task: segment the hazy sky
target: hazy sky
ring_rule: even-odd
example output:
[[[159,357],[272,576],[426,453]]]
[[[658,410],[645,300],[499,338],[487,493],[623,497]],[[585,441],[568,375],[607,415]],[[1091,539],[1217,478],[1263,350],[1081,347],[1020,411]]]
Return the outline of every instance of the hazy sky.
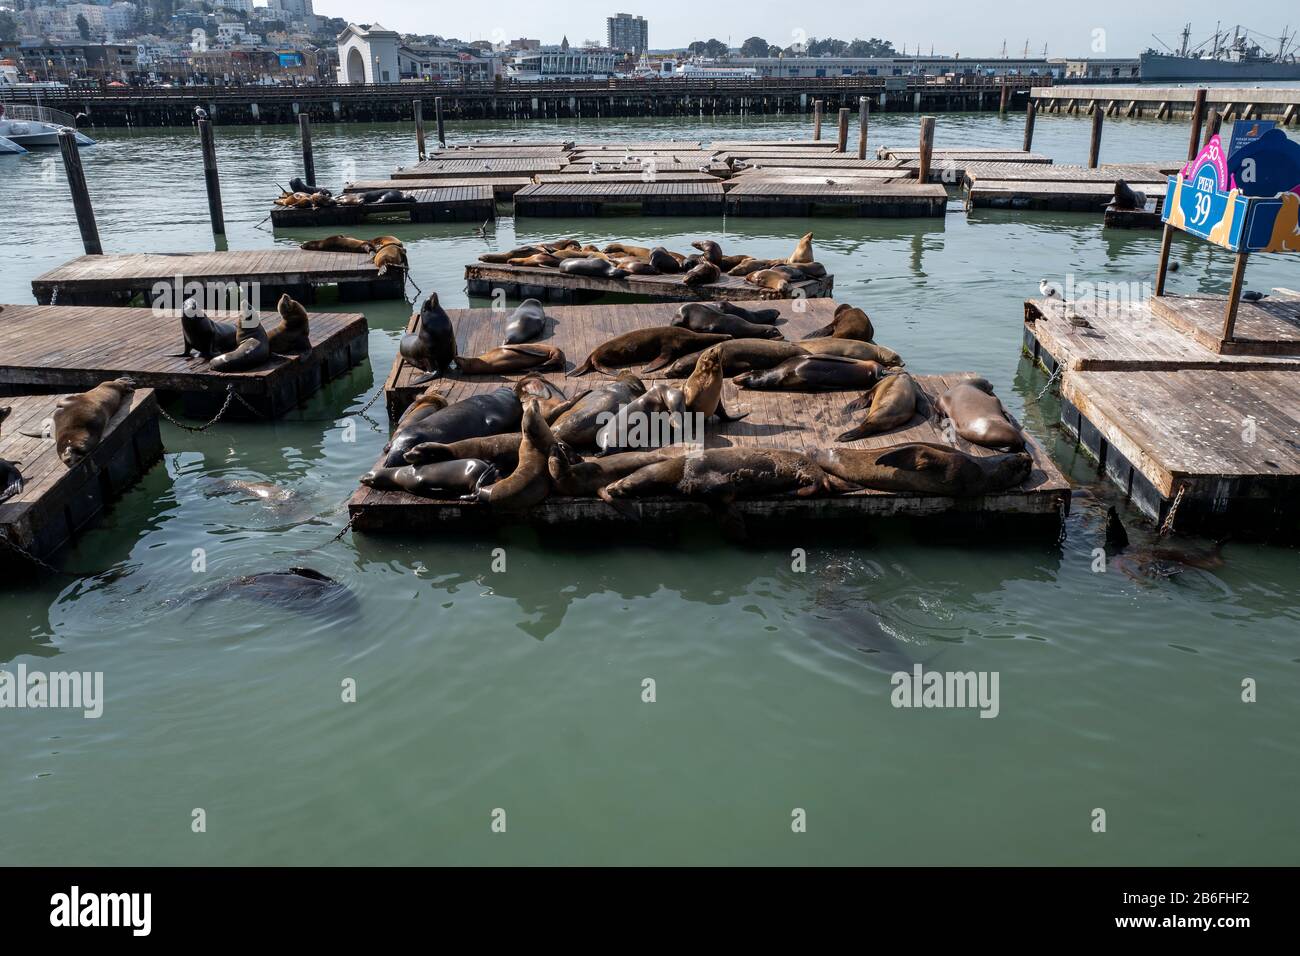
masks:
[[[876,36],[913,51],[919,43],[923,51],[975,57],[997,55],[1005,39],[1009,55],[1021,55],[1027,40],[1032,55],[1041,55],[1045,43],[1050,56],[1134,56],[1154,43],[1152,32],[1174,47],[1184,23],[1191,20],[1193,45],[1213,35],[1217,21],[1227,15],[1245,15],[1247,28],[1277,38],[1285,26],[1300,27],[1300,9],[1284,0],[1260,0],[1233,14],[1220,2],[1193,0],[1158,5],[1130,0],[1095,0],[1090,4],[965,2],[953,0],[875,4],[849,0],[730,0],[658,0],[654,4],[628,0],[619,6],[580,0],[496,0],[472,3],[439,1],[424,4],[401,0],[315,0],[315,12],[356,22],[377,22],[401,32],[438,34],[468,39],[507,40],[523,36],[557,44],[565,33],[573,44],[592,38],[604,43],[606,17],[616,11],[647,17],[651,48],[683,46],[693,40],[714,37],[737,46],[754,34],[785,47],[793,42],[796,29],[812,37],[865,38]],[[1105,52],[1093,50],[1095,30],[1104,31]]]

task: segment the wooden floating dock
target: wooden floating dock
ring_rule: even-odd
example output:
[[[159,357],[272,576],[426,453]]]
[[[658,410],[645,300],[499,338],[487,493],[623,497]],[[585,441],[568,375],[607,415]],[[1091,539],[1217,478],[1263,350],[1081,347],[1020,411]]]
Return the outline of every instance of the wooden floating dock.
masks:
[[[566,163],[564,156],[517,156],[512,153],[509,157],[450,159],[427,160],[408,167],[399,167],[393,172],[392,179],[399,179],[478,178],[560,171]]]
[[[273,206],[271,213],[272,226],[278,227],[350,226],[368,222],[387,221],[402,221],[414,223],[484,221],[496,218],[495,190],[491,184],[478,185],[440,186],[430,188],[399,187],[410,199],[405,202],[341,205],[318,208]]]
[[[1044,211],[1061,211],[1103,213],[1114,197],[1114,182],[997,181],[981,179],[968,189],[966,197],[966,209],[981,208]],[[1146,183],[1137,187],[1151,198],[1163,200],[1168,183],[1156,184]]]
[[[1293,536],[1300,528],[1300,342],[1286,355],[1221,354],[1174,326],[1155,308],[1160,299],[1113,308],[1040,299],[1025,301],[1024,351],[1037,363],[1060,376],[1061,422],[1106,474],[1143,513],[1159,524],[1177,507],[1173,526],[1178,530]],[[1222,323],[1221,299],[1206,305]],[[1081,316],[1087,326],[1070,322],[1069,315]]]
[[[1007,150],[992,148],[954,148],[952,149],[933,149],[931,155],[931,163],[935,166],[950,162],[956,164],[965,165],[973,163],[998,162],[1048,164],[1054,162],[1047,155],[1019,150]],[[894,159],[909,162],[919,161],[920,151],[918,147],[906,148],[882,146],[877,149],[877,158],[882,159]]]
[[[422,189],[438,189],[461,186],[478,187],[492,187],[494,200],[501,201],[507,200],[519,189],[533,182],[533,178],[528,176],[504,176],[500,177],[416,179],[397,179],[358,181],[347,184],[344,189],[345,194],[380,189],[384,190],[395,189],[406,191]]]
[[[42,431],[62,394],[13,396],[3,401],[14,409],[0,428],[0,458],[18,462],[26,484],[22,493],[0,504],[0,534],[42,561],[51,562],[59,550],[163,457],[157,400],[149,388],[135,390],[129,403],[115,413],[101,441],[84,460],[70,469],[59,460],[53,439],[24,437],[19,430]],[[32,564],[0,543],[0,566],[16,568]]]
[[[1119,178],[1143,191],[1143,184],[1166,184],[1169,175],[1178,171],[1182,163],[1154,163],[1108,164],[1094,168],[1070,164],[1041,165],[999,162],[969,164],[963,170],[961,184],[968,187],[979,181],[1081,182],[1107,183],[1113,186]]]
[[[538,174],[531,180],[541,184],[552,183],[644,183],[649,178],[650,182],[663,183],[690,182],[711,184],[719,182],[718,176],[697,171],[681,172],[675,171],[667,172],[659,168],[652,177],[647,177],[640,172],[600,173],[593,177],[590,173],[570,173]],[[721,181],[725,189],[726,180]]]
[[[870,491],[838,497],[806,499],[784,498],[738,502],[749,529],[819,520],[842,523],[892,516],[939,517],[953,523],[987,524],[999,520],[1026,519],[1045,534],[1055,534],[1069,505],[1070,485],[1034,438],[1027,435],[1027,450],[1034,458],[1034,470],[1022,486],[995,494],[970,499]],[[407,532],[435,530],[481,531],[512,523],[575,530],[586,526],[627,525],[631,521],[597,498],[550,498],[523,515],[503,516],[482,505],[428,499],[397,491],[380,491],[361,486],[348,503],[355,530]],[[813,393],[738,390],[728,382],[724,393],[728,406],[749,405],[751,415],[738,422],[710,422],[705,447],[732,445],[789,449],[808,453],[833,446],[835,436],[861,417],[841,412],[844,405],[861,394],[857,391]],[[665,324],[675,312],[674,306],[664,304],[557,308],[548,312],[556,322],[545,341],[563,348],[571,362],[579,362],[598,344],[629,329]],[[482,309],[451,312],[462,354],[475,354],[501,343],[508,313]],[[713,521],[707,509],[699,503],[672,499],[645,499],[634,503],[647,528]],[[831,319],[836,302],[814,299],[799,313],[792,302],[775,303],[787,320],[780,326],[788,339],[796,340]],[[911,441],[944,442],[932,420],[918,421],[909,427],[851,443],[847,447],[881,447]],[[408,383],[419,374],[398,359],[385,385],[391,415],[399,415],[415,388]],[[453,402],[495,388],[516,377],[448,378],[443,393]],[[545,376],[570,395],[608,380],[597,372],[574,380],[557,371]],[[932,402],[970,373],[916,377]],[[957,446],[970,454],[986,456],[994,453],[958,439]]]
[[[1155,314],[1206,347],[1225,355],[1300,355],[1300,303],[1290,298],[1270,298],[1259,302],[1239,301],[1231,341],[1223,342],[1222,337],[1227,298],[1220,295],[1166,295],[1152,298],[1151,307]]]
[[[84,391],[112,377],[131,376],[139,387],[157,390],[162,397],[180,397],[185,415],[210,418],[222,405],[230,386],[262,416],[274,419],[298,406],[329,381],[347,372],[367,357],[367,321],[361,314],[311,313],[309,319],[312,353],[295,359],[274,358],[262,369],[233,373],[212,372],[205,360],[174,357],[183,348],[179,314],[144,308],[6,305],[0,315],[0,394]],[[255,417],[237,401],[227,410],[228,417]],[[213,313],[213,318],[232,323],[239,319],[235,313]],[[264,315],[264,321],[275,321],[273,312]]]
[[[1192,113],[1198,84],[1189,83],[1175,87],[1141,86],[1086,86],[1032,87],[1029,94],[1040,110],[1047,113],[1088,114],[1099,108],[1106,114],[1142,118],[1149,115],[1159,119],[1173,118],[1176,113]],[[1204,107],[1217,109],[1225,123],[1232,119],[1258,119],[1270,116],[1278,117],[1281,127],[1300,120],[1300,90],[1282,87],[1223,87],[1207,86]]]
[[[857,178],[827,183],[789,181],[792,177],[747,176],[726,192],[727,214],[746,216],[804,216],[822,214],[891,218],[914,217],[942,217],[946,214],[947,193],[942,185],[907,182],[894,182]]]
[[[602,182],[600,176],[589,176],[589,182],[547,183],[525,187],[514,194],[516,216],[579,217],[637,208],[644,215],[717,215],[722,213],[724,195],[720,182]]]
[[[66,305],[129,305],[138,295],[145,304],[152,301],[154,288],[162,284],[172,289],[178,275],[183,283],[257,283],[263,303],[272,303],[283,292],[305,304],[317,301],[324,287],[333,287],[342,301],[404,297],[405,275],[401,270],[391,270],[381,277],[370,256],[362,253],[322,252],[288,249],[262,249],[244,251],[103,255],[83,255],[32,280],[33,293],[39,303]]]
[[[1113,202],[1106,205],[1103,216],[1103,228],[1139,229],[1163,229],[1162,217],[1163,197],[1156,199],[1148,200],[1143,209],[1118,209]]]
[[[503,289],[508,299],[515,300],[534,298],[548,302],[567,303],[612,294],[640,296],[652,301],[749,300],[776,298],[776,293],[725,273],[716,282],[703,285],[689,286],[684,283],[682,274],[652,275],[630,275],[620,279],[603,278],[568,274],[556,269],[476,262],[465,265],[465,275],[469,296],[490,297],[495,289]],[[834,276],[829,274],[823,278],[794,283],[788,298],[814,299],[832,295]]]

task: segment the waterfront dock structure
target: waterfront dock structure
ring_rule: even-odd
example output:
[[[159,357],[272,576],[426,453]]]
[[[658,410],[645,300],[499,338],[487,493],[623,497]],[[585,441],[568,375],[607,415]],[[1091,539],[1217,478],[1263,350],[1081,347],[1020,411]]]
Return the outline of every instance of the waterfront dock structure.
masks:
[[[363,223],[401,221],[414,223],[483,221],[496,218],[496,205],[493,184],[471,185],[440,185],[433,187],[412,187],[396,186],[409,198],[407,202],[337,205],[317,208],[273,206],[270,214],[273,227],[353,226]],[[354,187],[343,192],[356,192]]]
[[[405,271],[391,268],[383,277],[369,255],[363,253],[319,252],[285,249],[259,249],[242,251],[154,254],[83,255],[32,280],[32,292],[40,304],[85,305],[129,305],[139,297],[144,304],[152,303],[155,289],[164,286],[176,292],[175,283],[200,282],[210,287],[222,284],[253,283],[258,287],[264,307],[270,306],[282,292],[305,304],[317,301],[326,287],[333,287],[342,301],[404,297]]]
[[[1282,328],[1290,342],[1260,342],[1261,354],[1225,354],[1215,350],[1224,302],[1223,297],[1196,297],[1191,308],[1180,308],[1179,299],[1167,296],[1139,303],[1065,303],[1055,299],[1032,299],[1025,302],[1024,349],[1031,359],[1060,379],[1061,422],[1138,508],[1155,521],[1164,523],[1175,506],[1174,529],[1294,534],[1300,522],[1300,354],[1300,300],[1288,298],[1241,304],[1237,323],[1244,340]],[[1215,341],[1208,343],[1174,325],[1167,315],[1200,316],[1215,325]],[[1290,309],[1291,322],[1277,314]],[[1286,352],[1263,353],[1269,347]]]
[[[1114,182],[1091,182],[1000,180],[981,179],[971,185],[966,194],[966,208],[1002,208],[1039,211],[1068,211],[1104,213],[1114,196]],[[1146,193],[1149,199],[1163,201],[1167,187],[1167,183],[1147,183],[1135,187]]]
[[[1040,112],[1089,115],[1099,108],[1108,116],[1166,119],[1193,113],[1198,88],[1205,90],[1205,108],[1217,110],[1224,121],[1239,119],[1276,119],[1282,126],[1300,122],[1300,88],[1270,87],[1220,87],[1191,85],[1177,87],[1133,86],[1032,86],[1028,94]]]
[[[1105,207],[1103,217],[1103,228],[1150,229],[1160,229],[1164,225],[1161,216],[1163,207],[1164,197],[1149,199],[1142,209],[1118,209],[1112,201]]]
[[[416,179],[365,180],[345,183],[343,193],[396,189],[404,191],[461,187],[491,187],[493,198],[497,201],[507,201],[516,191],[533,182],[533,177],[525,176],[476,177],[475,178],[439,177]]]
[[[588,181],[541,183],[524,187],[513,195],[516,216],[574,217],[599,215],[611,212],[639,211],[642,215],[669,216],[697,216],[720,215],[723,211],[724,192],[720,182],[660,182],[656,181],[606,182],[601,175],[587,177]]]
[[[1028,452],[1034,457],[1034,470],[1024,485],[994,494],[966,499],[871,491],[830,498],[779,498],[737,502],[749,528],[822,520],[841,524],[890,516],[934,517],[955,524],[985,525],[998,520],[1025,519],[1046,534],[1055,534],[1069,505],[1070,485],[1034,438],[1026,435]],[[349,514],[357,531],[482,530],[509,523],[574,528],[633,522],[599,499],[551,497],[523,514],[505,516],[484,505],[430,499],[360,487],[349,500]],[[723,392],[728,407],[749,406],[750,416],[738,422],[710,421],[705,447],[730,445],[789,449],[809,453],[835,445],[835,436],[858,420],[861,413],[844,416],[842,406],[861,395],[858,391],[817,393],[738,390],[728,381]],[[564,349],[571,366],[581,362],[593,347],[624,331],[668,323],[676,310],[671,304],[556,308],[547,312],[555,321],[544,341]],[[476,354],[501,343],[508,312],[480,309],[451,312],[462,354]],[[632,502],[647,528],[712,521],[708,508],[697,502],[660,498]],[[780,329],[793,342],[832,319],[835,301],[809,300],[799,312],[793,302],[774,303],[784,314]],[[850,447],[880,447],[912,441],[945,442],[934,421],[917,417],[910,427],[846,444]],[[453,403],[521,377],[517,375],[445,379],[439,389]],[[415,388],[408,383],[420,374],[397,359],[385,385],[391,416],[400,414]],[[562,371],[544,374],[569,395],[608,380],[598,372],[571,379]],[[932,402],[969,373],[916,377]],[[957,439],[956,446],[981,458],[995,453]]]
[[[437,159],[418,162],[410,166],[398,167],[392,173],[392,179],[434,179],[447,178],[470,179],[495,178],[503,176],[531,176],[535,174],[560,172],[568,162],[562,152],[543,156],[518,156],[483,158],[451,158],[447,156]]]
[[[0,320],[0,394],[84,391],[107,379],[129,375],[139,387],[157,390],[161,399],[179,398],[186,416],[208,418],[221,408],[231,387],[242,401],[231,401],[227,417],[279,417],[297,407],[329,381],[341,376],[368,356],[367,322],[363,314],[315,313],[308,315],[312,352],[299,358],[272,358],[262,369],[230,373],[212,371],[205,359],[177,357],[183,346],[179,313],[143,308],[30,305],[5,305]],[[233,324],[239,320],[235,312],[212,312],[210,317]],[[262,314],[267,325],[277,320],[274,310]]]
[[[944,217],[948,194],[942,185],[907,181],[884,181],[862,177],[839,179],[827,175],[820,181],[800,181],[807,177],[752,175],[743,179],[726,192],[727,214],[746,216],[806,216],[820,214],[854,215],[865,217]]]
[[[0,504],[0,536],[41,561],[48,562],[112,501],[137,482],[142,475],[163,456],[158,405],[153,390],[139,387],[110,421],[101,440],[84,460],[69,469],[58,457],[54,439],[23,436],[20,431],[44,432],[62,394],[19,395],[5,398],[2,403],[13,408],[0,433],[0,458],[18,463],[25,485],[22,493]],[[30,560],[0,541],[0,567],[31,566]]]
[[[744,278],[722,274],[716,282],[693,286],[685,285],[683,274],[631,275],[618,279],[577,275],[563,272],[557,269],[476,262],[465,265],[465,276],[469,296],[489,297],[499,288],[511,301],[532,298],[559,303],[571,303],[610,294],[639,296],[651,301],[750,300],[777,298],[777,293],[748,282]],[[829,274],[824,277],[791,284],[791,291],[784,298],[811,299],[829,296],[833,291],[834,276]]]

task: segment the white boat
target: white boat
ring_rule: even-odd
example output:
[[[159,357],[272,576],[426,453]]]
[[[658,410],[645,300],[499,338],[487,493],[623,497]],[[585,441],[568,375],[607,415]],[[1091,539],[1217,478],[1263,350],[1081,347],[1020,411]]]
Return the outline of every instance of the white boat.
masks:
[[[65,112],[41,106],[0,102],[0,139],[25,149],[35,146],[58,146],[58,132],[64,127],[73,129],[78,146],[94,145],[94,140],[77,131],[75,118]]]
[[[28,152],[24,147],[4,137],[0,137],[0,155],[7,155],[22,154]]]

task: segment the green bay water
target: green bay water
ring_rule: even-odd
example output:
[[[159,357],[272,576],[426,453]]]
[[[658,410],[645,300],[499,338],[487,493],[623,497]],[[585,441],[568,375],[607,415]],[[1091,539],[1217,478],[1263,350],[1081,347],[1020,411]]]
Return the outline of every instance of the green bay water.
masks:
[[[1054,426],[1059,409],[1020,354],[1022,304],[1041,281],[1152,281],[1159,232],[1104,232],[1096,216],[962,210],[954,198],[945,220],[603,218],[571,221],[498,219],[483,240],[468,223],[391,227],[408,245],[414,282],[450,307],[468,306],[462,267],[482,252],[560,236],[685,247],[700,236],[761,256],[781,256],[810,228],[839,300],[861,305],[914,372],[980,371],[1078,486],[1064,542],[959,539],[883,524],[853,543],[806,536],[807,570],[793,570],[790,546],[733,548],[704,528],[677,545],[539,544],[524,533],[491,540],[346,534],[344,503],[387,439],[382,404],[359,414],[383,383],[411,304],[360,303],[369,321],[370,359],[282,421],[221,424],[197,436],[163,423],[166,457],[61,558],[74,575],[0,584],[0,668],[104,672],[105,704],[99,720],[71,711],[0,710],[0,862],[11,864],[825,863],[964,864],[1294,864],[1300,861],[1294,795],[1300,787],[1300,590],[1296,549],[1230,542],[1168,578],[1144,575],[1137,559],[1092,570],[1112,490]],[[82,154],[106,252],[187,251],[213,248],[195,130],[112,130]],[[57,152],[0,159],[0,303],[31,302],[30,279],[82,252]],[[282,248],[335,230],[271,231],[268,204],[301,163],[296,129],[221,127],[216,130],[230,248]],[[448,124],[451,141],[510,136],[599,140],[808,137],[803,117]],[[347,622],[229,601],[193,602],[202,591],[237,575],[307,564],[348,584],[361,615]],[[410,126],[315,125],[317,179],[380,178],[417,157]],[[893,708],[890,674],[920,663],[927,669],[997,672],[1000,712]],[[1186,123],[1107,120],[1102,162],[1179,159],[1186,150]],[[940,115],[935,146],[1021,146],[1022,118]],[[1189,239],[1176,241],[1173,290],[1226,291],[1231,256]],[[1086,161],[1089,121],[1039,114],[1034,147],[1061,162]],[[285,507],[212,494],[214,477],[271,481],[296,493]],[[1298,286],[1295,262],[1257,254],[1248,270],[1248,287]],[[871,145],[916,143],[916,115],[872,116]],[[1136,551],[1152,543],[1152,529],[1121,504]],[[1178,545],[1203,557],[1215,543],[1188,539]],[[1257,681],[1258,702],[1242,702],[1244,679]],[[206,833],[191,832],[194,809],[206,812]],[[1094,809],[1106,810],[1106,833],[1092,832]],[[206,551],[207,571],[192,570],[193,549]],[[504,548],[506,571],[492,571],[494,548]],[[806,813],[806,832],[791,831],[795,810]],[[493,833],[494,811],[505,811],[506,833]],[[643,680],[655,681],[655,702],[643,702]],[[358,699],[340,700],[349,677]]]

